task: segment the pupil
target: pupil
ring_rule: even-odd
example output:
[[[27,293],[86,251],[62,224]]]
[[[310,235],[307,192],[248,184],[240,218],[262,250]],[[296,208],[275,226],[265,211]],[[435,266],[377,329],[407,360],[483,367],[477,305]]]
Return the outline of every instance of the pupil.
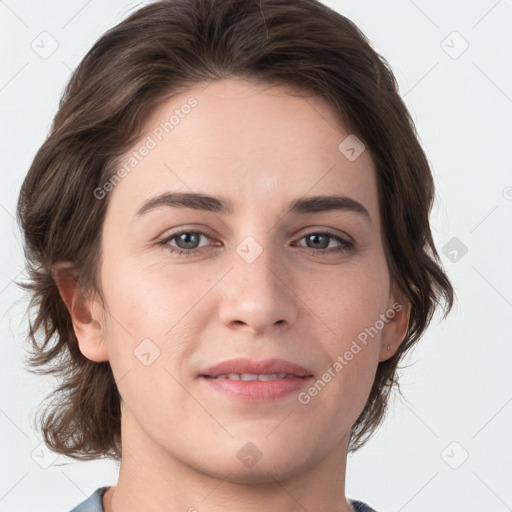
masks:
[[[193,246],[196,242],[197,244],[197,240],[192,240],[194,241],[190,242],[191,237],[192,239],[197,238],[195,234],[187,233],[182,233],[179,238],[180,242],[185,242],[186,247],[182,247],[185,248],[195,248],[187,246],[190,244]]]
[[[317,242],[319,238],[324,238],[324,242],[326,242],[327,237],[324,235],[311,235],[309,238],[309,240],[314,242],[314,243],[318,245]],[[321,248],[325,248],[328,246],[328,242],[326,243],[321,243],[319,244],[323,247]]]

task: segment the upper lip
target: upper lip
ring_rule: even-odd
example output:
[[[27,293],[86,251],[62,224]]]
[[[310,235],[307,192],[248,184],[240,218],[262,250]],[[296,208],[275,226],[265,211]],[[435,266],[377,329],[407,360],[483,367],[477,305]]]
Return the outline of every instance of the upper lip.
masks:
[[[241,374],[245,373],[252,374],[267,374],[284,373],[300,377],[311,376],[310,372],[298,365],[287,360],[275,358],[258,361],[245,358],[237,358],[221,362],[211,367],[200,373],[201,376],[215,377],[220,375],[229,374]]]

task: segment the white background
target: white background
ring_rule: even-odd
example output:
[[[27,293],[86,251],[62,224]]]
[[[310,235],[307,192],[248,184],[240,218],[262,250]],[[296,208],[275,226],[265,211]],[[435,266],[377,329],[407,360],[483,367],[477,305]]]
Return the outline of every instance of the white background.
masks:
[[[512,2],[508,0],[455,1],[395,0],[391,2],[331,0],[324,2],[355,22],[392,66],[433,169],[437,187],[437,199],[432,218],[436,243],[457,294],[457,302],[449,318],[441,323],[437,317],[417,348],[411,353],[401,379],[405,402],[395,399],[385,424],[369,444],[348,460],[347,495],[364,500],[380,512],[482,512],[512,510],[511,431],[512,408],[511,335],[512,290],[510,221],[512,216],[511,134],[512,92]],[[23,257],[19,232],[14,217],[19,188],[38,147],[43,143],[68,76],[99,36],[130,13],[139,2],[86,0],[42,2],[10,0],[0,1],[3,60],[0,72],[1,137],[0,242],[0,363],[1,367],[0,406],[0,511],[67,512],[101,486],[116,484],[118,467],[110,460],[79,463],[60,456],[45,470],[31,456],[41,448],[41,439],[31,422],[35,409],[57,384],[52,378],[36,376],[25,370],[26,299],[13,281],[22,279]],[[45,30],[59,44],[55,52],[44,60],[30,47]],[[455,236],[469,251],[455,261],[441,250]]]

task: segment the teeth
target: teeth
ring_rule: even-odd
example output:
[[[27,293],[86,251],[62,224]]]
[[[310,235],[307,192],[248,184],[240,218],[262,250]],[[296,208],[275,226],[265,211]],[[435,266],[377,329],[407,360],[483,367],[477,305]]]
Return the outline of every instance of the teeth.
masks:
[[[220,378],[234,380],[253,381],[266,381],[279,379],[286,378],[291,378],[292,376],[286,373],[264,374],[255,374],[244,373],[240,374],[224,374],[214,377],[218,379]]]
[[[241,378],[241,380],[248,381],[253,381],[258,380],[258,375],[256,374],[243,373],[245,374],[241,374],[238,378]],[[232,375],[234,374],[229,374]]]
[[[263,381],[273,380],[278,379],[286,378],[288,374],[284,373],[280,373],[278,374],[263,374],[258,376],[258,380]]]

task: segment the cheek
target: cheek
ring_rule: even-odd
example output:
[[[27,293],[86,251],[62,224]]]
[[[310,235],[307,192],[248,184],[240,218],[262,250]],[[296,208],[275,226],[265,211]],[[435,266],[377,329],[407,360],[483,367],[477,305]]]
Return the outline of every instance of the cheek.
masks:
[[[320,318],[324,318],[326,324],[330,329],[334,339],[340,344],[340,349],[345,346],[346,342],[356,338],[362,332],[374,325],[385,311],[389,300],[389,278],[387,268],[378,261],[373,264],[357,264],[350,268],[346,268],[330,275],[319,281],[317,286],[308,290],[308,295],[311,305]]]
[[[155,401],[157,396],[166,396],[166,403],[172,410],[181,407],[176,390],[176,380],[181,381],[179,360],[195,348],[183,332],[194,328],[186,314],[197,300],[197,294],[191,286],[185,294],[182,289],[176,291],[176,283],[169,279],[164,279],[161,272],[148,272],[134,265],[123,265],[119,263],[115,265],[105,265],[102,271],[105,296],[108,307],[106,337],[109,349],[109,360],[120,393],[126,405],[133,411],[138,411],[139,417],[159,410]],[[160,421],[158,415],[152,421]]]
[[[172,368],[176,378],[181,378],[182,366],[180,362],[197,350],[201,339],[200,334],[205,327],[207,316],[204,308],[207,301],[200,301],[201,297],[206,296],[214,282],[212,277],[206,278],[176,269],[172,271],[161,264],[149,265],[144,266],[136,261],[123,263],[118,261],[115,265],[106,265],[102,269],[105,297],[108,306],[107,323],[107,334],[110,363],[115,375],[120,378],[129,371],[134,374],[144,369],[144,381],[149,385],[148,379],[153,372]],[[144,368],[144,362],[153,361],[150,367]],[[156,382],[157,388],[162,383]]]
[[[323,304],[328,304],[328,309],[324,309],[322,317],[330,332],[327,336],[318,336],[317,350],[321,350],[325,355],[325,365],[311,386],[299,398],[299,402],[317,418],[323,429],[334,437],[348,431],[359,415],[366,404],[374,379],[380,351],[380,332],[376,334],[372,329],[385,309],[385,302],[380,298],[385,295],[377,293],[370,281],[362,277],[353,281],[345,279],[343,285],[330,290],[328,300],[323,299]]]
[[[176,269],[172,272],[162,264],[152,265],[137,264],[138,259],[123,265],[104,267],[103,277],[105,285],[105,293],[113,318],[135,336],[140,337],[148,337],[152,336],[160,340],[171,330],[177,327],[195,305],[211,284],[211,279],[196,279],[180,269]]]
[[[326,366],[323,379],[331,388],[331,398],[340,403],[352,402],[359,407],[363,406],[369,393],[379,359],[380,343],[383,327],[381,316],[386,313],[389,297],[389,277],[385,263],[376,258],[373,263],[354,267],[339,273],[337,279],[321,280],[315,292],[309,296],[310,306],[328,329],[327,336],[322,337],[321,345],[329,360]]]

